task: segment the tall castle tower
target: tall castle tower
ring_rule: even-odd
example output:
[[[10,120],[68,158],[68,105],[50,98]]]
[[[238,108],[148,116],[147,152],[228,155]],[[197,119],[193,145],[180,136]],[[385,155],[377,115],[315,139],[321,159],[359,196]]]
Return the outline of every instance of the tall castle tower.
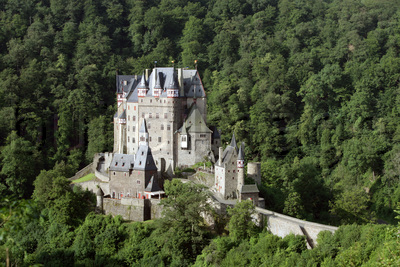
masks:
[[[116,78],[118,110],[114,117],[114,152],[118,153],[135,154],[138,150],[140,143],[140,122],[145,118],[148,135],[148,143],[151,148],[155,163],[159,171],[172,173],[176,167],[193,165],[207,157],[213,158],[211,143],[220,143],[211,139],[215,136],[206,123],[207,110],[206,105],[206,94],[197,70],[177,69],[170,67],[165,68],[154,68],[151,72],[147,70],[141,75],[118,75]]]

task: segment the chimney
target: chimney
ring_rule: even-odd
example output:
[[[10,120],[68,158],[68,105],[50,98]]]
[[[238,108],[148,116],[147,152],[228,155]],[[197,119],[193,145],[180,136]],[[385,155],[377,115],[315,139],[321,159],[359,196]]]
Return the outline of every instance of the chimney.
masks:
[[[154,68],[153,71],[153,81],[152,79],[153,85],[152,83],[153,89],[156,84],[157,78],[158,78],[157,75],[158,77],[157,68]]]
[[[177,69],[178,73],[178,79],[180,90],[179,94],[180,96],[184,96],[184,91],[183,76],[183,68],[179,68]]]
[[[145,72],[145,76],[146,82],[148,80],[149,76],[149,69],[146,69]]]
[[[222,162],[223,148],[221,147],[219,147],[219,158],[218,163],[221,167],[222,166]]]

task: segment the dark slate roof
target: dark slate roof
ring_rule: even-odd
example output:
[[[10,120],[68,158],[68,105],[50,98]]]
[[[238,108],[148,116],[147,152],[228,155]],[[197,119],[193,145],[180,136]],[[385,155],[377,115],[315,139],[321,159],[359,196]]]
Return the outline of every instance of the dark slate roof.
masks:
[[[220,139],[220,134],[218,130],[215,126],[211,126],[209,127],[212,132],[213,132],[212,136],[213,140],[218,139]]]
[[[159,186],[157,181],[158,180],[153,177],[155,176],[152,176],[146,188],[145,187],[145,192],[155,192],[162,191],[162,190]]]
[[[239,149],[238,156],[238,160],[244,160],[244,143],[243,141]]]
[[[177,80],[177,78],[175,72],[172,72],[172,75],[170,76],[168,86],[167,84],[166,89],[179,89],[179,84]]]
[[[188,97],[192,98],[194,97],[201,98],[206,96],[200,77],[197,71],[198,70],[185,70],[184,68],[183,73],[184,86],[185,96]]]
[[[136,154],[136,157],[134,165],[134,170],[157,170],[157,168],[154,162],[150,147],[146,145],[140,145],[138,150]]]
[[[110,171],[116,171],[127,172],[131,169],[133,169],[135,158],[135,156],[133,155],[127,154],[123,154],[115,153],[111,162],[110,168]]]
[[[117,118],[118,116],[118,111],[114,114],[114,118]]]
[[[202,115],[201,116],[200,112],[194,102],[190,108],[189,113],[186,119],[185,124],[189,133],[210,133],[212,132],[207,126]]]
[[[233,133],[233,136],[230,145],[229,144],[223,152],[222,157],[222,166],[226,163],[230,163],[232,160],[232,156],[236,153],[234,152],[238,153],[238,149],[236,145],[235,135]],[[219,160],[217,163],[218,167],[219,165],[218,164]],[[235,161],[238,159],[234,159]]]
[[[134,75],[117,75],[117,92],[122,92],[122,88],[126,92],[128,92],[128,102],[138,102],[137,89],[139,86],[143,86],[142,80],[148,89],[149,88],[147,95],[152,97],[154,86],[163,89],[163,91],[160,97],[167,97],[166,89],[172,86],[174,88],[178,86],[177,75],[177,70],[171,67],[158,67],[154,68],[149,77],[147,83],[145,82],[144,75],[138,76],[136,80]],[[195,97],[200,98],[206,97],[206,96],[200,77],[197,70],[191,70],[183,69],[182,71],[184,88],[184,96],[180,97],[187,97],[191,98]],[[122,86],[124,80],[128,81],[128,86]],[[157,75],[157,79],[154,79],[154,75]]]
[[[222,155],[222,163],[221,167],[222,166],[226,163],[229,164],[231,161],[232,156],[235,154],[235,149],[231,146],[227,146]],[[217,163],[218,164],[219,160]],[[235,160],[236,162],[236,159]]]
[[[133,75],[117,75],[116,78],[116,92],[118,93],[122,93],[122,91],[127,92],[131,91],[130,90],[130,88],[135,82],[135,76]],[[127,83],[127,85],[124,85],[124,81],[128,82]]]
[[[240,193],[259,193],[259,191],[256,184],[253,184],[249,185],[242,185],[241,190],[240,188]]]
[[[234,133],[231,140],[230,146],[234,147],[236,150],[237,152],[238,150],[237,146],[236,141]]]
[[[132,103],[137,103],[138,101],[138,95],[137,88],[135,88],[135,89],[131,91],[127,99],[127,102]]]

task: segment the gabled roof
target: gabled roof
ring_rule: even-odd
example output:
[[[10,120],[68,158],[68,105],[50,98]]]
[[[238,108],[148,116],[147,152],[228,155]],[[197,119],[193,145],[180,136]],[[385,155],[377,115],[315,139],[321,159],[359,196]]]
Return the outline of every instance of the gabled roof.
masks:
[[[185,127],[186,125],[186,130],[190,133],[212,133],[212,132],[207,126],[202,115],[201,116],[200,112],[194,102],[190,108],[189,113],[184,124]]]
[[[136,154],[136,157],[134,165],[134,170],[157,170],[151,151],[150,147],[147,145],[140,145]]]
[[[159,187],[157,180],[157,179],[154,178],[154,176],[152,176],[149,182],[144,191],[147,192],[158,192],[163,190]]]
[[[113,156],[109,170],[112,171],[116,171],[127,172],[131,169],[132,169],[134,165],[135,157],[134,155],[127,154],[123,154],[115,153]]]

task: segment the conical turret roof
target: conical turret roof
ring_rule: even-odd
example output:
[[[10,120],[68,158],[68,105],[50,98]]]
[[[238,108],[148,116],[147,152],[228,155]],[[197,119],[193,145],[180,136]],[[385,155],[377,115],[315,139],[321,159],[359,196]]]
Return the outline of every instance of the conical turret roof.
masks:
[[[154,73],[155,76],[156,74],[156,81],[154,87],[154,89],[162,89],[160,79],[160,77],[158,77],[158,73]]]
[[[238,160],[244,160],[244,142],[242,142],[239,149],[238,156]]]
[[[179,88],[175,72],[174,72],[171,78],[169,85],[168,84],[167,89],[179,89]]]
[[[230,145],[232,147],[236,149],[236,153],[238,150],[237,145],[235,137],[235,134],[233,134],[232,139]]]
[[[139,82],[138,89],[148,89],[148,86],[146,82],[144,72],[143,72],[140,83]]]

